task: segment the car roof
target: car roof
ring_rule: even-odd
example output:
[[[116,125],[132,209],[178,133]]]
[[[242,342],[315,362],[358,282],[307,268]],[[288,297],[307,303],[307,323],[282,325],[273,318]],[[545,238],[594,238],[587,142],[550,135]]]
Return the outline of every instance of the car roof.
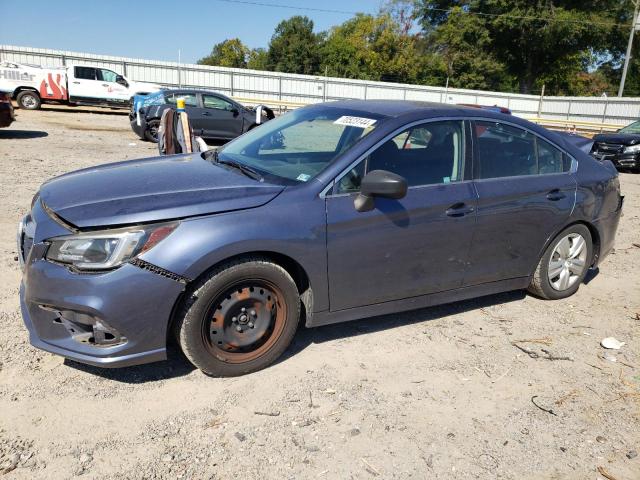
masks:
[[[426,117],[449,116],[458,116],[462,115],[467,116],[488,117],[494,117],[498,119],[513,118],[510,116],[487,109],[480,109],[461,105],[445,104],[441,103],[407,100],[346,100],[315,104],[333,108],[341,108],[368,113],[373,113],[389,117],[400,117],[412,114],[421,114]]]
[[[165,92],[179,92],[202,93],[209,93],[219,95],[224,95],[219,92],[214,90],[207,89],[193,88],[184,87],[186,88],[167,88],[162,90]]]
[[[553,132],[527,120],[514,115],[501,113],[490,109],[482,109],[460,105],[407,100],[346,100],[314,104],[306,108],[341,108],[365,116],[369,113],[405,122],[452,117],[475,118],[483,120],[493,120],[513,124],[534,132],[552,142],[562,147],[574,155],[578,148],[561,136],[556,136]]]

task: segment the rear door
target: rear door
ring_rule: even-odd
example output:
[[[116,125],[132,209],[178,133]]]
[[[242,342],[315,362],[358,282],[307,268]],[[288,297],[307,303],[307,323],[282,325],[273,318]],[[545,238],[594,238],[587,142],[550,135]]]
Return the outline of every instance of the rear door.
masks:
[[[334,311],[407,298],[458,288],[462,283],[475,223],[476,195],[469,177],[470,151],[469,131],[465,126],[466,122],[455,120],[420,124],[408,129],[382,144],[356,166],[337,179],[332,191],[326,196],[328,268],[330,291],[330,309]],[[354,206],[354,198],[358,191],[362,177],[370,170],[387,170],[403,176],[409,184],[407,195],[400,200],[376,199],[374,210],[367,212],[358,212]]]
[[[492,121],[474,121],[473,126],[476,161],[474,171],[474,185],[478,194],[477,221],[469,263],[464,283],[470,285],[528,276],[532,274],[547,241],[551,236],[566,224],[574,207],[577,183],[573,171],[571,158],[556,146],[536,135],[513,125]]]
[[[68,80],[69,96],[71,101],[94,102],[100,97],[100,90],[97,83],[97,70],[95,67],[81,66],[74,66],[69,69],[70,77]]]
[[[224,98],[213,94],[202,94],[202,103],[203,109],[202,114],[204,118],[203,123],[203,137],[207,138],[232,139],[242,134],[243,122],[243,118],[237,106]]]
[[[202,110],[199,105],[197,93],[193,92],[181,92],[181,91],[165,94],[165,103],[169,105],[173,108],[177,108],[177,99],[181,98],[185,100],[185,110],[188,115],[189,119],[194,135],[198,136],[202,136],[203,122],[204,118],[202,115]]]

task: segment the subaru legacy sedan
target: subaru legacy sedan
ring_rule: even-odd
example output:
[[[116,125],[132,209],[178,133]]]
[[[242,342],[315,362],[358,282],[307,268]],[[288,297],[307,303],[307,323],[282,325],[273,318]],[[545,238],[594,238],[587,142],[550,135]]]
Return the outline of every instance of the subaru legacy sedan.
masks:
[[[289,113],[243,135],[219,150],[114,163],[69,173],[50,180],[41,187],[18,229],[18,246],[24,274],[20,292],[22,312],[33,346],[81,362],[106,367],[125,366],[165,359],[167,341],[174,334],[186,357],[203,372],[216,376],[240,375],[269,366],[286,350],[301,322],[310,327],[397,312],[523,288],[543,299],[562,299],[576,292],[588,272],[611,251],[623,204],[616,168],[609,162],[599,162],[564,139],[527,121],[499,113],[457,106],[401,101],[346,101],[309,106]]]

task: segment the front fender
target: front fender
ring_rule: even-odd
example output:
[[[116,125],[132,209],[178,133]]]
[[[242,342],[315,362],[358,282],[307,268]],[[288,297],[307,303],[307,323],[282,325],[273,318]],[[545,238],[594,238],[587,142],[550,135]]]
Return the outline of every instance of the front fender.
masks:
[[[282,194],[271,202],[261,207],[188,219],[183,221],[170,236],[140,258],[164,269],[190,279],[196,279],[212,267],[232,257],[243,254],[272,252],[292,258],[303,268],[307,275],[314,295],[314,311],[328,310],[328,294],[326,252],[326,227],[324,201],[318,197],[305,201]]]

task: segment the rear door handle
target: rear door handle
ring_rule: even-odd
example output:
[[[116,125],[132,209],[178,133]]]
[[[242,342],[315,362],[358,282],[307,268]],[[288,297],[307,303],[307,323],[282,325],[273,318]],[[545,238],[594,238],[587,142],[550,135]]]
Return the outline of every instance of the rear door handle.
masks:
[[[80,82],[78,81],[73,81],[72,83],[76,84],[80,84]]]
[[[553,189],[555,190],[550,191],[546,196],[547,199],[551,201],[557,201],[566,198],[566,195],[559,190],[557,189]]]
[[[463,202],[460,202],[455,204],[448,208],[445,212],[447,216],[454,217],[459,218],[457,217],[462,217],[475,211],[474,207],[470,206]]]
[[[203,116],[211,116],[211,115],[210,113],[205,111],[205,112],[202,113]]]

